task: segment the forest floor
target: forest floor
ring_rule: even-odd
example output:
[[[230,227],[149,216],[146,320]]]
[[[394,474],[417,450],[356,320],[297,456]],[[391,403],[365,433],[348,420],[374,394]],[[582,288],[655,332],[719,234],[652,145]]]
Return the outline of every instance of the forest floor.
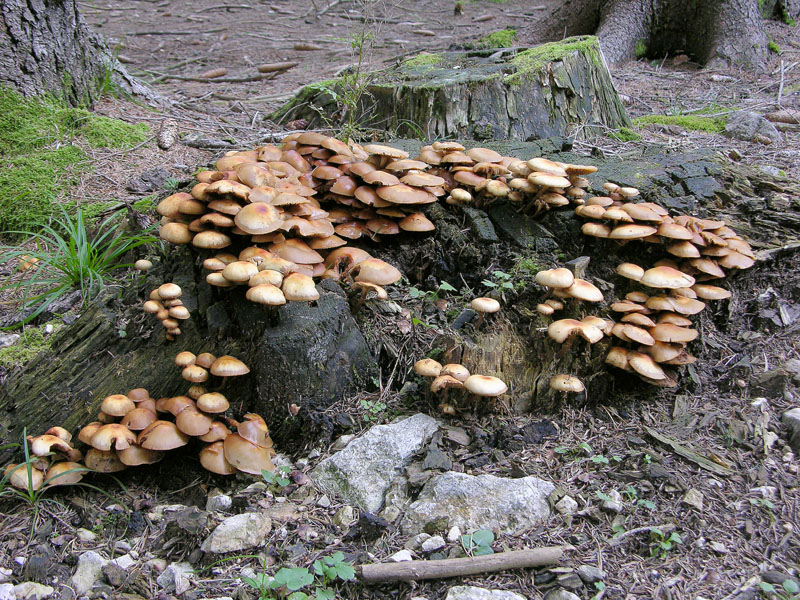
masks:
[[[566,566],[592,565],[605,570],[605,587],[574,589],[582,598],[732,599],[763,571],[775,582],[800,567],[800,506],[796,457],[790,452],[779,414],[796,404],[798,375],[773,380],[766,375],[800,357],[797,329],[775,328],[745,339],[726,360],[701,374],[712,379],[681,393],[634,393],[620,404],[564,409],[555,414],[514,417],[497,415],[488,420],[459,423],[470,436],[484,428],[493,432],[489,464],[481,472],[537,474],[561,487],[580,504],[579,514],[567,519],[558,514],[536,531],[499,539],[496,549],[563,543],[575,545]],[[122,0],[78,3],[85,18],[104,37],[130,71],[171,102],[160,110],[108,95],[95,108],[101,114],[151,126],[152,137],[129,151],[108,153],[87,148],[94,166],[69,193],[70,201],[85,204],[141,199],[161,190],[130,191],[144,172],[159,170],[181,181],[225,150],[214,145],[246,148],[286,132],[267,117],[301,86],[329,78],[354,63],[353,36],[372,36],[365,53],[368,68],[380,68],[422,51],[435,52],[476,42],[495,31],[515,29],[514,45],[532,45],[525,32],[556,2],[465,2],[463,14],[455,16],[451,0],[411,0],[370,3],[370,21],[359,2],[315,3],[305,0],[290,3],[238,0],[225,4],[204,0],[187,3]],[[64,581],[81,553],[92,548],[110,555],[161,547],[157,554],[168,561],[194,560],[199,584],[180,598],[254,597],[238,578],[248,569],[260,570],[342,549],[354,555],[367,550],[379,562],[401,548],[406,540],[392,530],[374,545],[341,540],[346,530],[330,520],[337,508],[314,500],[296,502],[311,519],[295,515],[276,528],[265,557],[244,556],[219,564],[199,560],[192,534],[156,526],[146,515],[156,506],[176,504],[205,508],[206,495],[216,486],[233,495],[237,507],[265,507],[270,501],[241,491],[250,481],[221,481],[174,463],[150,475],[143,471],[119,475],[126,488],[111,487],[111,499],[87,489],[57,494],[39,503],[37,517],[23,504],[0,504],[0,568],[12,570],[14,580]],[[613,134],[575,142],[575,151],[625,157],[655,145],[672,150],[712,148],[738,162],[800,180],[800,132],[787,130],[780,144],[768,145],[729,139],[718,129],[699,131],[696,117],[715,118],[743,108],[763,113],[781,107],[800,109],[800,46],[796,28],[770,21],[766,30],[779,49],[764,73],[704,70],[682,57],[638,61],[612,69],[613,79],[631,117],[662,115],[658,122],[634,127],[637,140]],[[548,570],[470,577],[456,583],[516,591],[535,599],[570,571]],[[751,299],[771,289],[793,310],[798,306],[797,257],[777,262],[751,283]],[[451,581],[366,588],[350,584],[339,591],[342,598],[444,598]],[[723,479],[680,457],[648,434],[648,429],[685,441],[735,473]],[[386,408],[354,403],[346,407],[360,430],[391,414],[412,410],[391,394]],[[229,83],[194,80],[209,69],[226,68],[228,78],[256,78],[258,65],[286,61],[299,63],[271,79]],[[152,572],[141,571],[124,588],[145,598],[165,598]],[[166,120],[174,120],[183,139],[167,150],[157,148],[154,137]],[[611,491],[622,494],[622,519],[599,508]],[[666,549],[648,528],[663,525],[682,539]],[[612,547],[607,541],[620,528],[643,531]],[[685,499],[688,490],[703,490],[704,507],[691,506]],[[278,505],[294,490],[272,486]],[[76,526],[90,530],[93,536],[75,537]],[[476,456],[456,449],[460,461]],[[765,312],[752,319],[775,319]]]

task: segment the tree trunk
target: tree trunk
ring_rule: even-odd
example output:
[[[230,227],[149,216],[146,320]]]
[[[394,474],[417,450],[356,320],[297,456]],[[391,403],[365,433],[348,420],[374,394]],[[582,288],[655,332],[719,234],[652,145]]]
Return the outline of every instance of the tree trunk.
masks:
[[[395,68],[376,74],[355,108],[359,126],[392,131],[401,136],[490,140],[528,140],[559,136],[586,137],[601,130],[631,125],[601,55],[597,38],[588,36],[567,39],[526,49],[494,50],[419,55],[404,62]],[[347,82],[343,79],[330,82],[324,87],[318,84],[308,86],[271,117],[279,123],[304,118],[311,128],[325,126],[342,114],[342,107],[336,98],[347,97]]]
[[[155,94],[131,78],[107,50],[102,38],[91,32],[78,12],[76,0],[3,0],[0,6],[0,15],[4,28],[0,35],[0,85],[9,86],[29,97],[49,92],[62,97],[71,105],[91,106],[93,102],[111,84],[125,92],[145,97],[152,102],[158,98]]]
[[[559,7],[541,33],[553,38],[569,35],[597,33],[606,59],[613,64],[642,57],[662,58],[668,55],[685,53],[701,64],[727,64],[755,68],[763,66],[767,49],[767,40],[756,0],[709,0],[702,2],[691,0],[572,0]]]

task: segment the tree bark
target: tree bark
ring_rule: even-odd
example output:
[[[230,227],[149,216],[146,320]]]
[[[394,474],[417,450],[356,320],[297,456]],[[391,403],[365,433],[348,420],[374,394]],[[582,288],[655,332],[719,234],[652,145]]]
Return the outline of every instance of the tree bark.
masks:
[[[709,0],[702,2],[691,0],[570,0],[557,9],[543,31],[547,37],[556,38],[566,35],[597,33],[607,62],[614,64],[641,57],[662,58],[669,55],[685,53],[701,64],[712,65],[726,64],[755,68],[763,66],[767,50],[767,40],[756,0]]]
[[[62,97],[71,105],[91,106],[94,101],[110,84],[127,93],[145,97],[150,101],[158,100],[158,96],[131,78],[107,50],[101,38],[90,30],[78,12],[76,0],[3,0],[0,6],[0,18],[4,26],[0,36],[0,84],[17,90],[27,97],[50,92]]]

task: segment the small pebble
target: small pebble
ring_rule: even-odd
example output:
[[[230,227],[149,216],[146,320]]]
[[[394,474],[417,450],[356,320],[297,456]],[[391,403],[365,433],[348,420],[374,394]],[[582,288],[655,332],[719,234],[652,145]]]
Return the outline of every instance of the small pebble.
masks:
[[[437,535],[429,538],[422,543],[421,547],[424,552],[432,552],[440,549],[445,547],[446,543],[443,537]]]

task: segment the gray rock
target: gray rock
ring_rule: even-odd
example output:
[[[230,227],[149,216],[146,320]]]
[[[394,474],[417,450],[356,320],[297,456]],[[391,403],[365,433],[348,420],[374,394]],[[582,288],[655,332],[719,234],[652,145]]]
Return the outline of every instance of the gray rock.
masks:
[[[206,511],[210,512],[221,511],[226,511],[232,507],[232,500],[231,496],[224,494],[218,489],[213,489],[209,494],[206,503]]]
[[[108,561],[94,551],[88,551],[79,556],[76,572],[71,578],[72,586],[78,596],[85,594],[91,590],[95,582],[100,580],[103,577],[102,568]]]
[[[416,535],[410,539],[404,544],[404,548],[411,550],[417,549],[421,547],[424,542],[431,537],[431,535],[423,532]]]
[[[605,576],[604,571],[596,567],[589,565],[582,565],[576,569],[576,571],[580,578],[587,584],[592,584],[598,581],[604,580]]]
[[[363,436],[350,442],[347,447],[321,462],[310,474],[322,488],[369,512],[377,512],[383,504],[385,494],[395,480],[402,479],[401,471],[411,457],[423,447],[437,430],[439,425],[435,419],[423,414],[418,414],[393,424],[374,426]]]
[[[515,479],[502,478],[489,475],[473,476],[461,473],[449,472],[434,477],[425,484],[417,500],[409,506],[400,526],[407,533],[418,532],[431,525],[446,528],[457,526],[464,531],[487,529],[497,532],[509,533],[519,529],[531,527],[547,519],[550,513],[547,498],[555,485],[532,476]]]
[[[4,334],[0,333],[0,348],[8,347],[14,345],[18,342],[20,338],[20,334]]]
[[[692,507],[699,511],[703,511],[704,502],[704,498],[702,493],[698,490],[694,488],[690,488],[685,494],[681,501],[682,503]]]
[[[112,562],[109,562],[103,566],[102,571],[107,582],[112,586],[116,588],[120,588],[125,584],[127,577],[125,570],[117,564]]]
[[[170,172],[163,168],[155,168],[144,171],[140,174],[131,177],[126,186],[128,190],[136,194],[145,194],[157,191],[162,190],[165,182],[170,176]]]
[[[562,588],[557,588],[549,592],[544,596],[544,600],[581,600],[579,596],[569,591]]]
[[[795,452],[800,452],[800,407],[796,407],[784,412],[781,419],[784,424],[789,427],[790,431],[789,438],[790,445]]]
[[[11,569],[0,567],[0,583],[4,583],[8,581],[11,577],[13,573]]]
[[[346,527],[355,521],[355,512],[353,506],[345,505],[336,511],[333,517],[333,524],[342,527]]]
[[[559,514],[566,515],[564,516],[573,514],[578,511],[579,506],[577,502],[571,497],[566,494],[562,499],[557,502],[554,507]]]
[[[440,549],[445,547],[446,543],[442,536],[437,535],[429,538],[422,543],[421,548],[424,552],[433,552]]]
[[[76,534],[79,540],[83,542],[89,542],[93,541],[97,539],[97,535],[93,532],[84,528],[80,528],[76,530]]]
[[[16,600],[42,600],[51,597],[54,592],[54,588],[49,586],[33,582],[24,582],[13,587]]]
[[[606,512],[619,514],[623,509],[622,498],[619,492],[615,490],[611,490],[607,495],[609,496],[609,499],[602,502],[601,509]]]
[[[504,590],[493,590],[481,588],[473,586],[456,586],[449,589],[445,600],[526,600],[525,597],[517,593]]]
[[[271,529],[271,518],[257,513],[245,513],[229,517],[220,523],[203,543],[201,547],[202,551],[218,554],[238,551],[263,545],[266,541],[267,535]]]
[[[16,598],[15,592],[13,584],[4,583],[0,585],[0,600],[15,600]]]
[[[565,266],[573,273],[576,278],[583,278],[589,265],[591,260],[589,256],[581,256],[566,262]]]
[[[413,557],[409,549],[403,549],[390,556],[390,560],[394,562],[405,562],[413,560]]]
[[[176,596],[182,594],[190,589],[191,585],[188,575],[194,571],[190,563],[180,562],[170,564],[158,577],[156,581],[160,587],[169,593],[174,593]]]
[[[781,139],[781,134],[773,124],[758,113],[751,111],[737,111],[730,114],[725,128],[725,132],[727,136],[739,139],[751,141],[760,141],[760,137],[768,140],[772,143],[778,143]]]
[[[446,538],[448,542],[453,543],[458,542],[462,534],[461,529],[457,526],[453,526],[448,532]]]
[[[136,559],[130,554],[125,554],[118,557],[109,561],[109,562],[114,564],[125,570],[130,568],[136,564]]]

